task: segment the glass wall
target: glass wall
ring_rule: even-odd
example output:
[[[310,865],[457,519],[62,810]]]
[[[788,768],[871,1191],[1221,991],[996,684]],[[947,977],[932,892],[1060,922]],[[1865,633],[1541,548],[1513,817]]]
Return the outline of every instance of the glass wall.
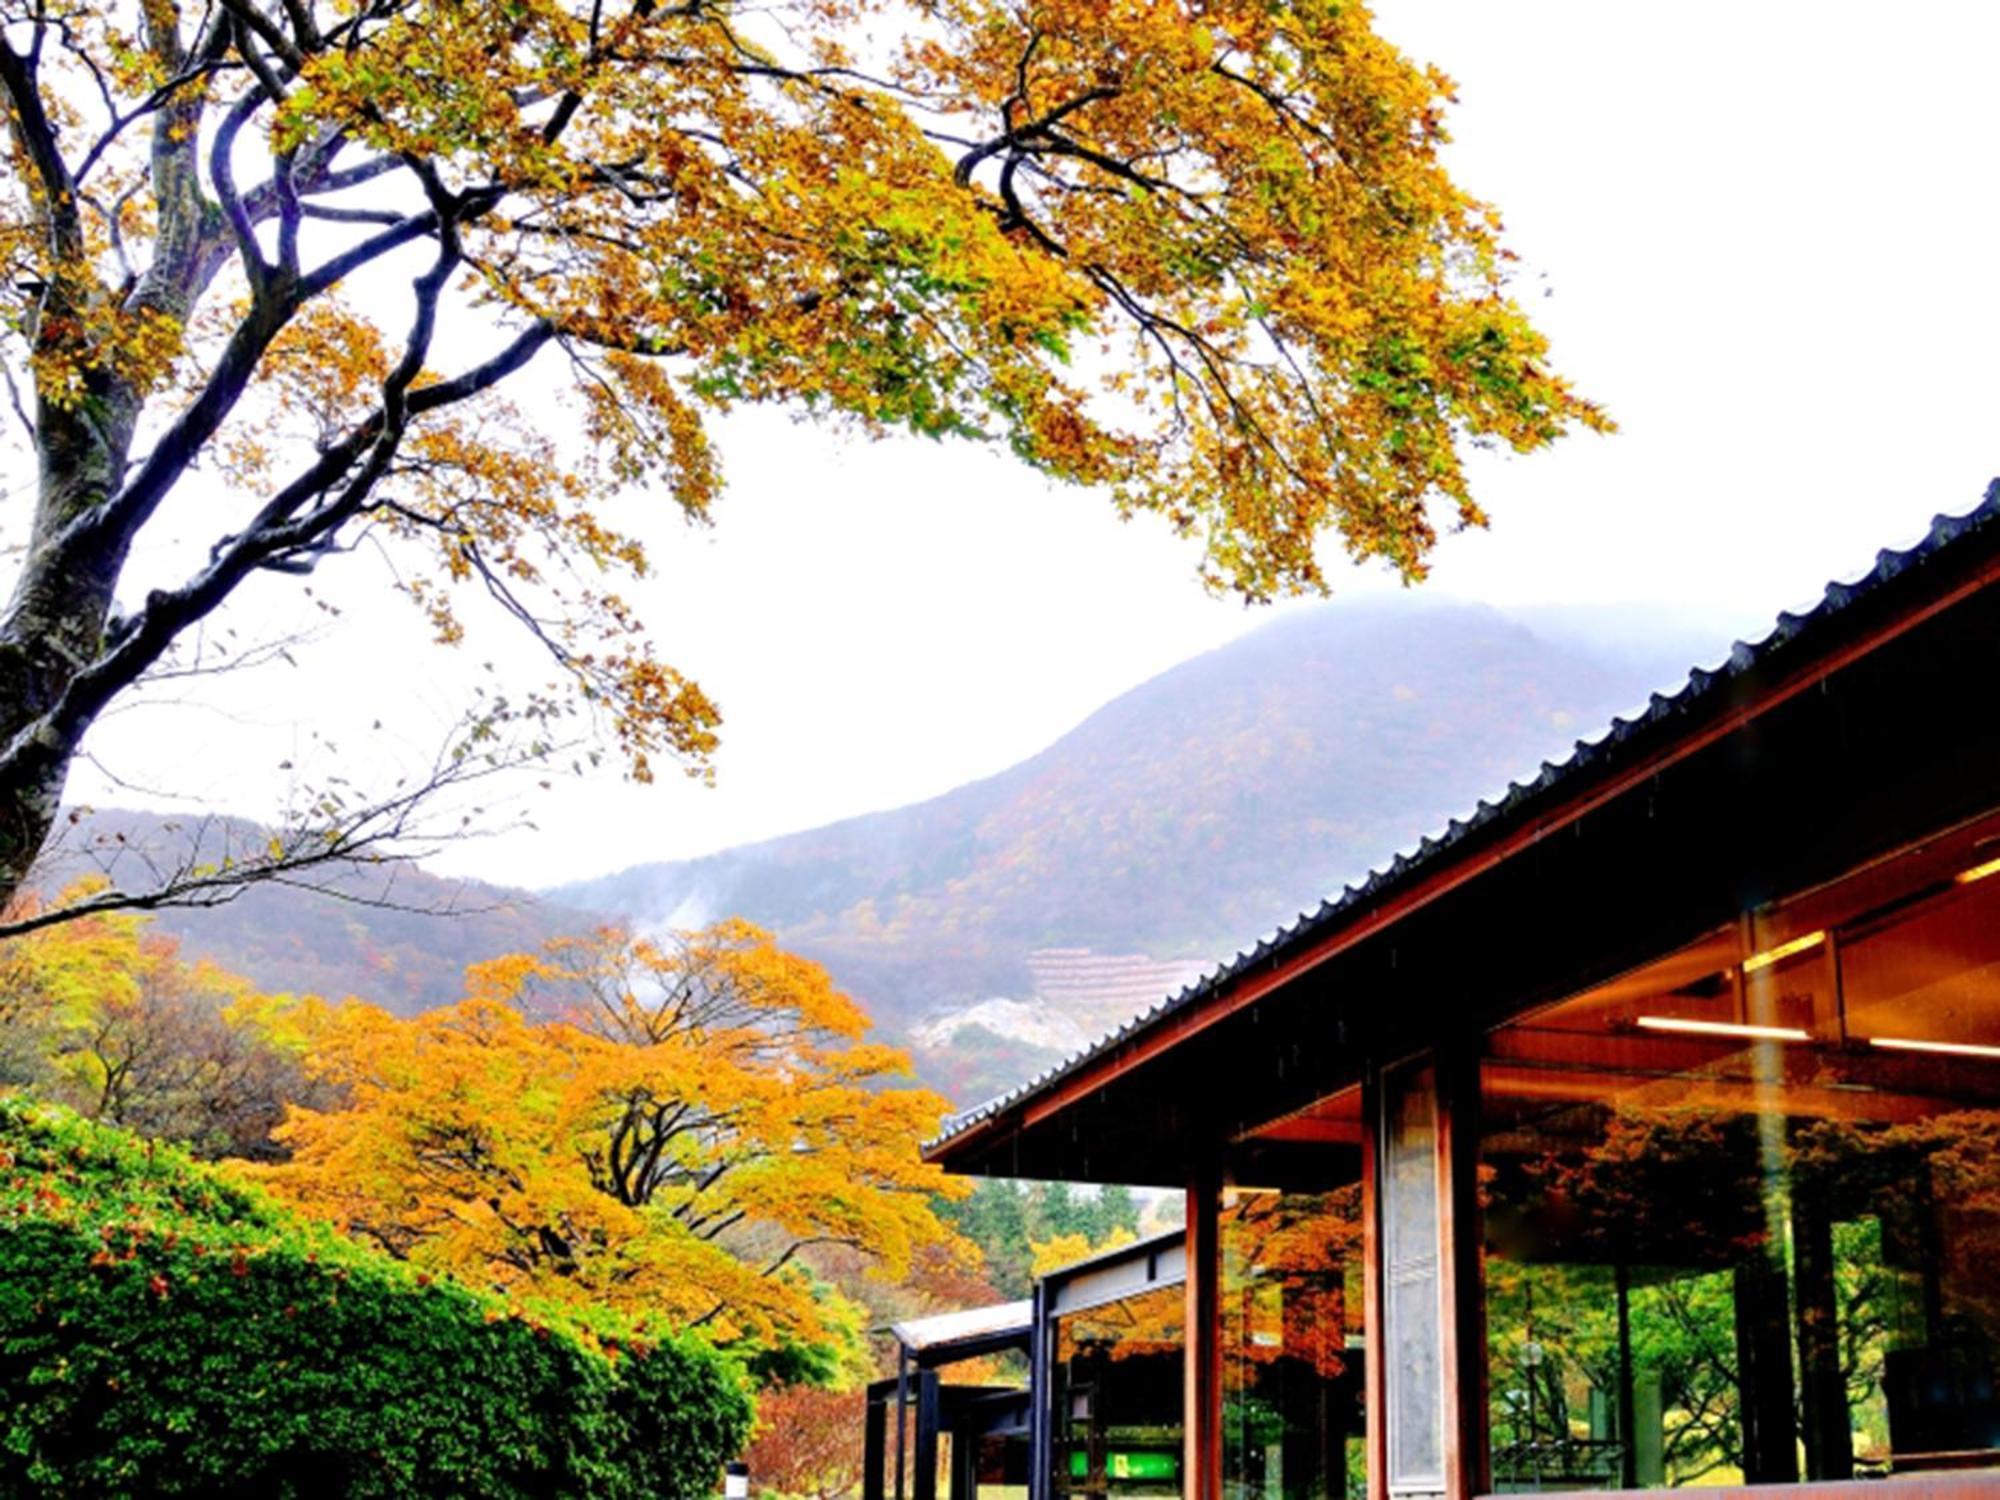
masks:
[[[1054,1495],[1104,1497],[1152,1497],[1181,1495],[1185,1361],[1185,1286],[1179,1283],[1158,1286],[1060,1316],[1055,1323],[1050,1399],[1053,1428],[1051,1489]]]
[[[1363,1251],[1359,1181],[1329,1191],[1301,1192],[1240,1188],[1226,1191],[1219,1222],[1223,1493],[1230,1500],[1338,1500],[1366,1495],[1364,1406]]]
[[[1956,869],[1874,870],[1860,896],[1820,893],[1777,918],[1721,932],[1643,970],[1494,1033],[1482,1069],[1481,1165],[1488,1398],[1493,1488],[1502,1491],[1829,1479],[2000,1467],[2000,877],[2000,864],[1966,856]]]

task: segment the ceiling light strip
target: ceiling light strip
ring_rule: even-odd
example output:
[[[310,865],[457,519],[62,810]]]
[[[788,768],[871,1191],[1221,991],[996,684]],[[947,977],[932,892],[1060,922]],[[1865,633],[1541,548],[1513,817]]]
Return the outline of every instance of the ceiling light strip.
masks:
[[[1799,1028],[1708,1021],[1677,1017],[1648,1015],[1638,1017],[1635,1024],[1640,1028],[1654,1031],[1708,1035],[1743,1039],[1789,1041],[1809,1041],[1809,1032]]]
[[[2000,1059],[2000,1046],[1957,1042],[1879,1036],[1868,1039],[1873,1047],[1885,1049]]]

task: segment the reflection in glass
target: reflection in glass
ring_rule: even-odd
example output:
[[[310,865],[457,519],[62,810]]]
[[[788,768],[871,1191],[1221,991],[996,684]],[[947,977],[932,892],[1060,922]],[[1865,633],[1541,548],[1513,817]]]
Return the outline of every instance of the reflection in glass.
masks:
[[[1751,953],[1733,930],[1494,1035],[1482,1075],[1482,1174],[1491,1467],[1496,1491],[1834,1479],[2000,1465],[2000,880],[1935,883],[1844,927],[1790,934]]]
[[[1363,1301],[1359,1182],[1330,1192],[1304,1193],[1234,1189],[1220,1216],[1223,1484],[1228,1500],[1338,1500],[1366,1494],[1362,1315]]]
[[[1051,1388],[1054,1429],[1052,1491],[1056,1495],[1110,1497],[1179,1496],[1183,1437],[1185,1288],[1171,1284],[1062,1316],[1057,1322]]]

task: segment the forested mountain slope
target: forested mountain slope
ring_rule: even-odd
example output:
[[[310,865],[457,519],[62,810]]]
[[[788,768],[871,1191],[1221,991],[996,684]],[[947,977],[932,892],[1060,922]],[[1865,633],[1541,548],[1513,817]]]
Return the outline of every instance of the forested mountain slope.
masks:
[[[895,1039],[914,1042],[924,1077],[962,1101],[1017,1080],[1295,914],[1604,725],[1665,679],[1660,652],[1641,662],[1576,618],[1531,628],[1488,608],[1401,598],[1382,602],[1346,601],[1288,615],[1124,693],[1029,760],[932,800],[690,860],[647,864],[536,896],[403,871],[392,910],[281,888],[261,888],[214,912],[163,912],[160,927],[267,988],[361,994],[405,1013],[458,998],[463,965],[619,916],[643,927],[688,926],[734,914],[774,927],[784,944],[822,960]],[[109,813],[138,845],[172,840],[156,815]]]
[[[460,999],[465,965],[511,952],[534,949],[552,936],[586,932],[603,916],[564,908],[529,892],[433,874],[412,863],[369,869],[330,868],[301,876],[323,889],[286,885],[257,885],[221,906],[161,910],[153,915],[154,930],[179,939],[190,955],[208,958],[266,990],[319,994],[336,999],[355,994],[404,1015]],[[108,807],[84,812],[38,865],[34,884],[50,897],[72,881],[86,877],[146,889],[151,865],[218,862],[231,851],[259,845],[269,832],[248,820],[198,813],[169,814]]]
[[[620,912],[641,923],[680,925],[731,912],[776,926],[785,942],[824,960],[896,1028],[990,997],[1035,994],[1030,955],[1053,948],[1205,960],[1247,942],[1538,764],[1642,698],[1652,682],[1575,644],[1559,644],[1483,607],[1394,601],[1377,604],[1342,603],[1283,617],[1225,647],[1182,664],[1114,700],[1039,754],[993,777],[926,802],[688,861],[645,865],[553,893],[561,903]]]

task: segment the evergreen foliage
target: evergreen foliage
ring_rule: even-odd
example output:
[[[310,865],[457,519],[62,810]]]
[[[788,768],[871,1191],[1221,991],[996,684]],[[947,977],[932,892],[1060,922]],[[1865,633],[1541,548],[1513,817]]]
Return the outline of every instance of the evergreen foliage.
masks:
[[[251,1493],[265,1495],[687,1496],[712,1492],[719,1468],[747,1439],[751,1412],[739,1371],[694,1338],[639,1335],[630,1325],[506,1304],[445,1279],[434,1279],[292,1214],[213,1167],[53,1108],[0,1099],[0,1491],[82,1495]]]
[[[1139,1230],[1139,1207],[1130,1189],[1120,1185],[1075,1192],[1065,1183],[1022,1183],[986,1178],[962,1201],[940,1203],[939,1212],[964,1236],[980,1247],[986,1258],[989,1278],[1000,1295],[1013,1299],[1027,1295],[1033,1280],[1034,1246],[1060,1239],[1078,1239],[1098,1246],[1120,1233],[1136,1237]]]

